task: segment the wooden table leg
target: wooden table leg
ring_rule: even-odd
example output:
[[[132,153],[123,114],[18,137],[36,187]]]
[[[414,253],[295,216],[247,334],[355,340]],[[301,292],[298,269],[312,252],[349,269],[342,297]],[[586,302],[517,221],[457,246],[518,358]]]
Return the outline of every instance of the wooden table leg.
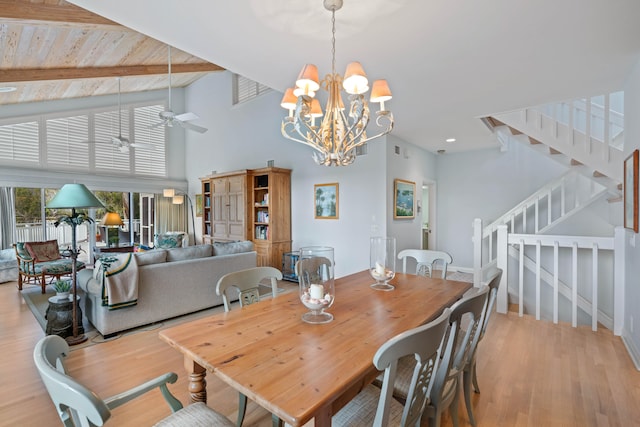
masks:
[[[206,381],[205,377],[206,375],[206,369],[201,366],[189,358],[185,356],[184,361],[184,366],[189,376],[189,384],[188,388],[190,395],[190,403],[202,402],[206,404],[207,400]]]
[[[314,427],[328,427],[332,425],[331,405],[320,408],[316,413],[314,419]]]

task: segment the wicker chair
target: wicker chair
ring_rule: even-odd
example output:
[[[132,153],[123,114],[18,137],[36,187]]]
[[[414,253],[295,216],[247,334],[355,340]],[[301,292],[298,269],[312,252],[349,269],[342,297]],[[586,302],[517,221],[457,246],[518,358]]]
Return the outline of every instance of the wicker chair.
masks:
[[[35,282],[40,284],[43,295],[46,290],[46,281],[47,277],[57,280],[61,277],[72,274],[72,259],[63,257],[64,251],[60,252],[56,239],[44,242],[19,242],[13,245],[18,263],[18,287],[21,291],[23,287],[23,283]],[[49,256],[43,259],[40,259],[29,252],[29,246],[35,247],[40,246],[48,246]],[[85,263],[80,261],[76,261],[76,272],[86,267]]]

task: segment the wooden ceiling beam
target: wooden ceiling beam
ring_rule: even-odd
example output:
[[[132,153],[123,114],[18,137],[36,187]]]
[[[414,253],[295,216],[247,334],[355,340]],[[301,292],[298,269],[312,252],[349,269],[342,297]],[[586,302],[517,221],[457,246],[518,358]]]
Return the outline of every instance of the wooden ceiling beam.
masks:
[[[101,78],[167,74],[168,72],[168,65],[162,64],[157,65],[142,65],[102,67],[60,68],[34,69],[0,69],[0,83],[9,83],[31,81],[43,81],[77,79]],[[224,71],[225,69],[217,65],[209,63],[188,63],[186,64],[172,64],[172,73],[188,73],[207,72]]]
[[[57,22],[65,24],[100,25],[112,25],[120,26],[120,24],[93,13],[69,3],[64,6],[40,3],[32,3],[27,1],[5,0],[0,0],[0,22],[15,22],[17,21],[29,23],[46,22]]]

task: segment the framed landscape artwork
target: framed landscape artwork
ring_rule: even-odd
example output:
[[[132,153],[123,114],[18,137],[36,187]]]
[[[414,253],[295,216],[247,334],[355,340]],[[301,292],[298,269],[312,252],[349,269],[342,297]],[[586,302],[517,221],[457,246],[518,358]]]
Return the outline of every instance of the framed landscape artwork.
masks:
[[[415,203],[415,183],[413,182],[400,179],[394,179],[394,219],[411,219],[415,217],[414,209]]]
[[[315,204],[314,209],[315,215],[315,219],[338,219],[339,199],[339,183],[328,183],[326,184],[318,184],[314,185],[314,200]]]
[[[638,181],[639,159],[639,151],[637,148],[630,156],[625,159],[624,164],[624,227],[633,230],[638,234]]]
[[[195,197],[195,215],[198,217],[202,217],[203,213],[203,195],[201,194],[196,194]]]

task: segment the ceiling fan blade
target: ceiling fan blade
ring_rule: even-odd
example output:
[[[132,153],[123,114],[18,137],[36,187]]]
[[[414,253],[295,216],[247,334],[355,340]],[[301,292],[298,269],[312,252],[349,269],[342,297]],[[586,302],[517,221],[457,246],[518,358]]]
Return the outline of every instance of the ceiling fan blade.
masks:
[[[183,127],[187,129],[195,131],[201,133],[205,133],[209,129],[202,127],[187,122],[179,121],[177,122]]]
[[[140,148],[149,149],[153,148],[153,146],[152,144],[144,143],[131,143],[127,145],[131,146],[129,147]]]
[[[92,144],[110,144],[113,142],[109,141],[100,141],[88,140],[84,140],[86,141],[81,141],[81,143]]]
[[[190,112],[186,112],[188,113],[183,113],[175,116],[174,118],[178,120],[183,122],[188,121],[199,119],[199,116],[194,113]]]

